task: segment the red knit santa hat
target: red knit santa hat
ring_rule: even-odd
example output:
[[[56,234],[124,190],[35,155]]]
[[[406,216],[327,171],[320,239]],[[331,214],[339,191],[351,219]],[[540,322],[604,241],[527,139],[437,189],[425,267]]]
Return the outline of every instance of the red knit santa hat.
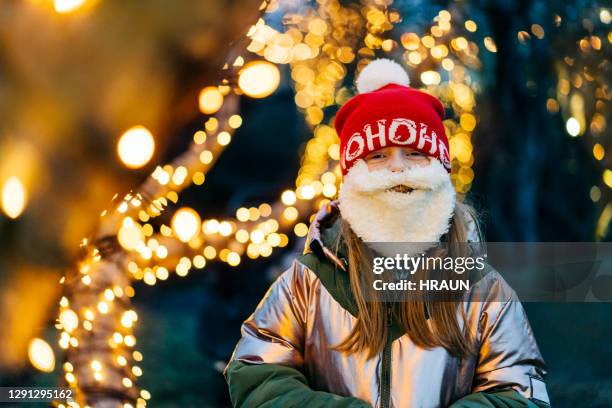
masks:
[[[356,81],[359,94],[350,99],[338,112],[335,119],[335,127],[340,139],[340,162],[343,175],[347,173],[356,160],[363,158],[372,152],[384,147],[391,146],[410,147],[436,159],[450,172],[449,144],[442,121],[445,113],[442,103],[432,95],[409,87],[409,77],[405,70],[397,63],[388,59],[377,59],[368,64],[361,72]]]

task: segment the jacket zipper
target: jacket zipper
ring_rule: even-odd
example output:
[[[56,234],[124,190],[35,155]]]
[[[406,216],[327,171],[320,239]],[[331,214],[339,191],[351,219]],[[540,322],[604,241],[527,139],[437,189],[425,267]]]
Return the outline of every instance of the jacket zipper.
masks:
[[[388,304],[386,305],[387,321],[387,339],[383,351],[382,360],[380,389],[381,401],[380,408],[389,408],[390,406],[391,358],[391,351],[392,339],[391,335],[392,315],[392,307]]]

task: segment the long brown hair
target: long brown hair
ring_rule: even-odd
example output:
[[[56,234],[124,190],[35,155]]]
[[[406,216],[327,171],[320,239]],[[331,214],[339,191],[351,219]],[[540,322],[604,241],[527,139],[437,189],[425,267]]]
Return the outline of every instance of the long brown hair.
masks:
[[[462,329],[457,316],[458,308],[465,323],[465,314],[461,301],[442,301],[409,300],[395,304],[393,315],[403,330],[417,346],[427,349],[442,346],[452,355],[461,359],[475,354],[468,325],[464,324]],[[387,320],[385,307],[379,301],[367,301],[362,278],[363,267],[371,267],[372,263],[366,254],[363,241],[355,234],[346,221],[341,219],[341,231],[336,250],[342,241],[346,246],[350,284],[357,308],[357,322],[350,334],[340,343],[333,348],[339,351],[350,353],[365,351],[370,359],[382,351],[387,340],[391,335]],[[452,247],[465,249],[465,245],[451,245],[472,240],[480,241],[482,236],[474,209],[465,203],[457,202],[446,240]],[[432,325],[428,324],[427,314]],[[373,274],[366,274],[372,278]]]

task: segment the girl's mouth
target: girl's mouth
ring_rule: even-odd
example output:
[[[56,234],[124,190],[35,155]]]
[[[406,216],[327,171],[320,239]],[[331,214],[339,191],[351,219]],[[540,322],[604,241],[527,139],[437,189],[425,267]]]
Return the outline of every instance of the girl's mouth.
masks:
[[[415,190],[414,189],[414,188],[401,184],[402,185],[397,185],[388,189],[387,190],[387,191],[403,193],[409,193]]]

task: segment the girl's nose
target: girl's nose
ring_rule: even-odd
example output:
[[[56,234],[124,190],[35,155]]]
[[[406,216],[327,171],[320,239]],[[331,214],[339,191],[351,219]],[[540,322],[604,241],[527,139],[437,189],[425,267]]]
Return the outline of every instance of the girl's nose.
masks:
[[[392,154],[391,159],[389,163],[389,170],[393,172],[399,172],[403,171],[406,166],[406,161],[403,154],[401,153],[403,153],[400,148],[399,150],[399,154],[397,150]]]

